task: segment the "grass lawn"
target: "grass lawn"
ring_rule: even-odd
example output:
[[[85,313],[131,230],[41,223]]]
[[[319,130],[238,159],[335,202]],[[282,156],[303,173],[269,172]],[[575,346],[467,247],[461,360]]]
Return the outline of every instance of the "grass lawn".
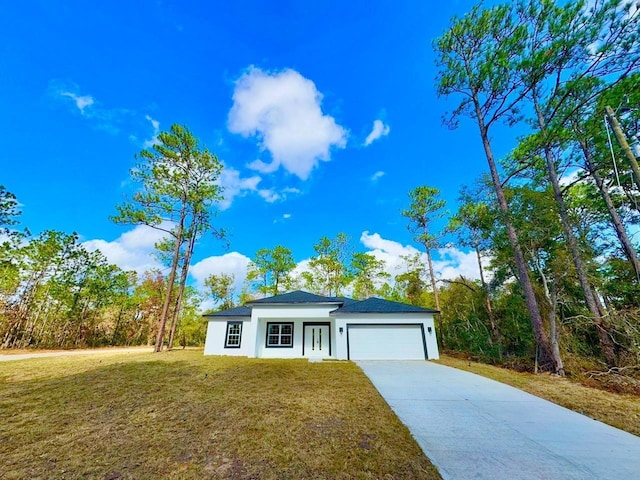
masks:
[[[231,479],[436,479],[441,478],[410,435],[357,366],[348,362],[309,363],[305,360],[269,360],[202,356],[202,351],[182,350],[157,354],[148,353],[112,354],[34,359],[0,363],[0,477],[4,479],[70,479],[83,478],[112,480],[130,478]]]
[[[441,356],[439,363],[481,375],[515,387],[585,415],[636,435],[640,436],[640,397],[632,395],[618,394],[581,385],[565,378],[544,374],[521,373],[503,368],[447,356]]]

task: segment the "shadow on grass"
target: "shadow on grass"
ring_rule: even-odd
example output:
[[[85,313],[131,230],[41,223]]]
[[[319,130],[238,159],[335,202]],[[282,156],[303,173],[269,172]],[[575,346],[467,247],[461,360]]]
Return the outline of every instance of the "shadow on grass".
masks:
[[[44,364],[36,378],[20,379],[20,366],[15,366],[8,379],[0,380],[0,456],[0,478],[213,478],[236,479],[371,478],[440,478],[416,444],[359,369],[351,363],[328,364],[293,361],[203,357],[200,352],[155,355],[131,359],[76,359]],[[61,364],[68,370],[60,375]]]

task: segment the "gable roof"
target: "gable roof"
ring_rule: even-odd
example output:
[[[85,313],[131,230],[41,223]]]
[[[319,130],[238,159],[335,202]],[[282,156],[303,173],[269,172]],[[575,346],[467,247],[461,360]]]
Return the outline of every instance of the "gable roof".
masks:
[[[251,317],[251,308],[246,306],[240,306],[208,314],[204,314],[203,317]]]
[[[340,314],[367,313],[440,313],[436,310],[428,309],[403,303],[391,301],[374,297],[365,300],[346,303],[341,307],[331,312],[331,315]]]
[[[246,303],[249,305],[281,304],[328,304],[343,304],[350,300],[343,297],[326,297],[299,290],[292,292],[281,294],[266,298],[254,300]]]

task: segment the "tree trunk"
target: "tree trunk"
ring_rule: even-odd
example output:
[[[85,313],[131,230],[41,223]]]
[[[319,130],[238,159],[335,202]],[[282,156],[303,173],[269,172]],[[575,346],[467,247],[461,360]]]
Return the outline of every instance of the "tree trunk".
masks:
[[[559,337],[556,323],[557,301],[557,296],[558,292],[557,281],[554,281],[551,293],[550,300],[549,327],[549,332],[552,354],[561,360],[556,369],[556,373],[561,376],[565,376],[565,372],[560,353],[559,346]]]
[[[553,189],[554,199],[556,203],[564,237],[571,255],[578,279],[588,307],[593,317],[598,333],[601,348],[608,365],[615,365],[615,352],[613,343],[606,331],[606,325],[600,308],[599,308],[589,281],[585,265],[580,253],[578,245],[569,218],[568,209],[561,190],[557,171],[550,146],[545,142],[544,147],[544,156],[547,168],[548,179]],[[544,139],[546,139],[546,123],[540,108],[536,95],[532,96],[539,127]]]
[[[611,126],[617,139],[629,162],[633,173],[633,178],[636,185],[640,190],[640,168],[637,160],[628,143],[625,135],[620,126],[613,110],[609,105],[605,107],[607,121]]]
[[[640,282],[640,263],[635,248],[628,236],[622,220],[609,194],[608,187],[603,179],[599,174],[591,159],[591,155],[585,140],[581,138],[580,143],[585,160],[585,165],[589,173],[594,180],[599,191],[605,203],[610,216],[612,225],[621,244],[624,253],[631,264],[635,272],[637,282]]]
[[[426,254],[427,258],[429,271],[431,280],[431,284],[434,295],[435,304],[438,311],[440,310],[440,304],[436,281],[435,274],[432,262],[432,260],[429,248],[425,246],[426,250]]]
[[[481,259],[480,249],[476,246],[474,248],[476,255],[478,264],[482,290],[484,297],[486,311],[490,321],[492,337],[491,335],[492,344],[494,342],[498,343],[499,349],[499,356],[502,357],[502,340],[492,308],[491,301],[489,295],[489,289],[485,279]]]
[[[439,313],[441,309],[440,306],[439,298],[435,276],[429,247],[425,245],[426,254],[428,263],[429,272],[431,280],[432,290],[433,290],[435,303],[438,314],[434,315],[435,319],[437,323],[436,327],[437,335],[439,332],[441,345],[444,350],[445,346],[444,333],[442,329],[442,323],[440,313]]]
[[[196,233],[196,228],[192,228],[188,245],[185,254],[184,263],[182,267],[180,282],[172,319],[168,346],[168,350],[172,350],[173,346],[176,329],[178,324],[178,320],[181,308],[182,301],[191,259],[195,243]]]
[[[558,333],[556,320],[557,316],[557,304],[558,288],[559,278],[554,278],[551,291],[549,288],[549,282],[540,261],[536,258],[535,265],[541,279],[545,297],[549,305],[549,333],[551,350],[553,355],[559,359],[559,363],[555,373],[561,376],[565,376],[565,373],[559,349],[559,333]]]
[[[120,307],[116,322],[112,336],[111,343],[112,347],[116,345],[117,338],[117,334],[121,323],[123,311],[124,309],[124,302]]]
[[[492,180],[500,209],[504,216],[504,222],[510,244],[513,250],[514,260],[518,274],[518,279],[522,289],[530,316],[530,320],[536,341],[540,349],[542,363],[550,362],[553,371],[557,372],[561,359],[553,355],[544,331],[542,318],[531,280],[529,276],[529,270],[518,239],[517,233],[510,219],[510,211],[499,176],[490,143],[487,129],[483,121],[483,117],[478,98],[473,98],[475,108],[476,118],[479,128],[487,161],[489,165]]]
[[[155,352],[159,352],[162,351],[164,335],[170,307],[171,303],[171,298],[176,275],[176,272],[180,255],[180,248],[182,241],[185,213],[184,215],[184,208],[181,213],[181,217],[176,234],[172,264],[168,281],[166,296],[163,305],[155,346]]]

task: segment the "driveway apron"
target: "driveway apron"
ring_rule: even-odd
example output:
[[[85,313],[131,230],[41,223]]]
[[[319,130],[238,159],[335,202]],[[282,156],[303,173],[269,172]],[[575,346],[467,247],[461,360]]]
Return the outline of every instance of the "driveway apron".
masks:
[[[474,374],[426,361],[358,361],[359,365],[400,419],[409,429],[427,456],[438,469],[445,480],[484,479],[592,479],[605,480],[640,479],[640,438],[509,386]]]

